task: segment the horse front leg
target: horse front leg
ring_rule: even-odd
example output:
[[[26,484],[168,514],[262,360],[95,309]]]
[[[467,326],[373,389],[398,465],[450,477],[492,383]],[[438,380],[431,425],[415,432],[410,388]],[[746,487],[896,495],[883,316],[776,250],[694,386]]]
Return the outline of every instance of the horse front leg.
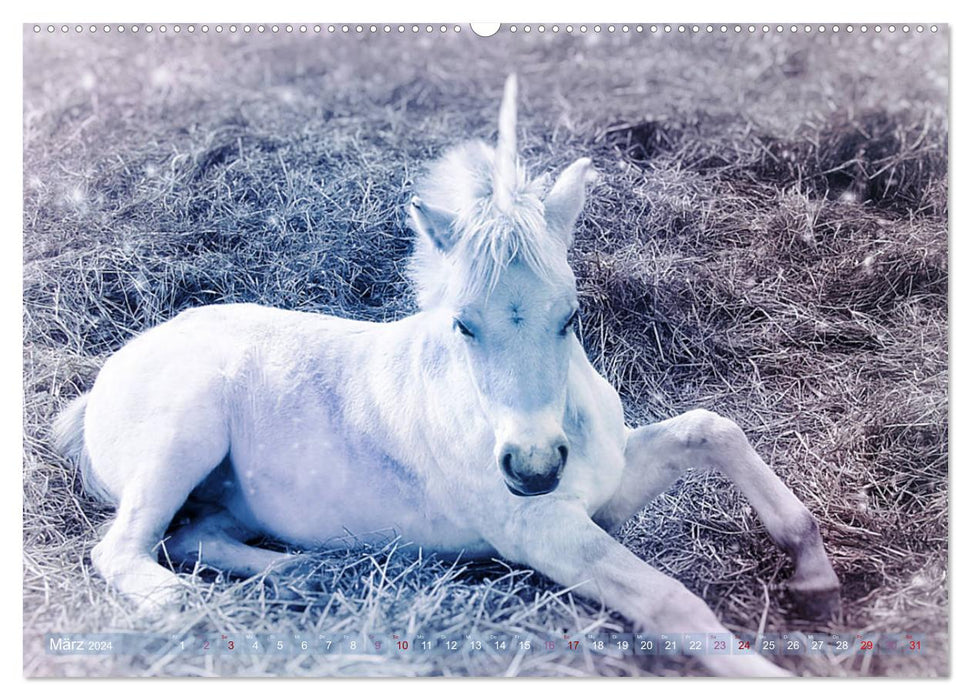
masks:
[[[792,492],[758,455],[740,428],[732,421],[709,411],[698,409],[677,417],[630,431],[625,452],[626,464],[623,480],[616,496],[594,516],[606,529],[613,529],[624,522],[666,489],[690,467],[718,469],[735,483],[755,509],[771,537],[792,559],[796,570],[787,585],[793,600],[802,614],[814,619],[830,618],[839,610],[839,583],[824,548],[816,520]]]
[[[551,496],[531,499],[523,503],[489,540],[502,556],[525,564],[583,596],[599,601],[627,617],[640,630],[656,633],[713,633],[730,634],[704,602],[685,588],[682,584],[656,570],[628,550],[592,521],[580,503]],[[699,659],[712,674],[731,676],[785,676],[787,672],[758,655],[706,655]]]

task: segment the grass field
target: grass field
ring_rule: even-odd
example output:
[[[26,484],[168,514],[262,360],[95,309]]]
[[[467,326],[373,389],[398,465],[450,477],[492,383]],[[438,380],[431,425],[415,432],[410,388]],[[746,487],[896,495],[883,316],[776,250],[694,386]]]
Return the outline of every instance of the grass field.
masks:
[[[160,653],[96,659],[45,655],[43,632],[147,631],[169,634],[469,631],[521,633],[630,631],[627,621],[515,566],[404,554],[395,546],[319,553],[317,575],[286,581],[301,603],[285,603],[261,579],[227,580],[215,571],[185,572],[194,593],[187,609],[145,623],[93,573],[88,553],[111,514],[82,493],[74,468],[51,451],[50,422],[69,399],[90,387],[102,361],[136,334],[191,306],[242,300],[379,321],[408,315],[415,306],[402,272],[411,245],[402,210],[422,165],[470,135],[492,140],[504,75],[519,72],[521,151],[536,174],[589,155],[602,176],[591,191],[571,258],[581,289],[584,343],[597,368],[620,390],[632,425],[703,406],[732,417],[816,517],[844,589],[843,617],[826,626],[800,620],[788,609],[783,588],[789,568],[737,491],[717,475],[691,474],[626,526],[618,537],[641,556],[702,596],[733,631],[917,632],[926,638],[921,657],[798,657],[778,662],[802,675],[948,675],[948,34],[612,35],[389,36],[319,35],[36,35],[24,31],[24,657],[26,675],[688,675],[702,672],[692,659],[616,658],[562,652],[420,660],[342,656],[227,658]]]

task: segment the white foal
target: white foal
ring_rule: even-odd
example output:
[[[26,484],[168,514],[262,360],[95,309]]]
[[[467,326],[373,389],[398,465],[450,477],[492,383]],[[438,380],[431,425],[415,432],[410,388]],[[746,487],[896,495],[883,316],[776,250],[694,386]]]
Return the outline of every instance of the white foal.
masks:
[[[677,633],[726,632],[704,601],[627,550],[608,534],[692,467],[717,469],[731,477],[757,510],[771,536],[795,561],[792,590],[809,608],[825,614],[838,598],[838,584],[812,516],[762,460],[734,422],[703,410],[637,429],[626,428],[618,393],[592,368],[574,331],[578,307],[575,279],[566,258],[591,171],[585,157],[566,168],[547,193],[545,178],[529,181],[515,154],[515,78],[509,79],[504,97],[496,150],[476,141],[459,146],[432,165],[409,211],[418,241],[410,269],[422,311],[398,322],[377,324],[248,305],[219,305],[192,309],[132,340],[105,363],[90,393],[77,399],[61,416],[55,430],[61,449],[79,460],[89,489],[117,505],[117,518],[91,555],[96,568],[113,587],[149,608],[171,604],[181,582],[153,551],[187,501],[198,517],[171,533],[165,549],[172,561],[196,561],[245,576],[265,571],[287,556],[250,546],[244,542],[264,534],[303,548],[323,547],[349,531],[363,537],[390,530],[427,549],[499,555],[524,564],[624,614],[642,630]],[[760,656],[706,656],[702,660],[714,674],[775,675],[782,671]]]

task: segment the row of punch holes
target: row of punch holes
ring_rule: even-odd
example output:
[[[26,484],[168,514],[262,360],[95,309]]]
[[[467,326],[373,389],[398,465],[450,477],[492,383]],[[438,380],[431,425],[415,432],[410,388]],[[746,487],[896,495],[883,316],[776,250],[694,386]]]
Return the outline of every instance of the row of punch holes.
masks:
[[[643,33],[720,34],[793,33],[885,32],[924,33],[925,25],[789,25],[748,25],[676,24],[646,25],[584,24],[546,25],[542,24],[478,25],[472,24],[471,31],[480,36],[490,36],[502,31],[510,33],[604,33]],[[463,29],[461,25],[429,24],[322,24],[305,25],[250,24],[152,25],[84,25],[50,24],[45,26],[34,24],[33,33],[81,33],[85,32],[124,33],[201,33],[288,34],[298,33],[363,34],[394,33],[405,34],[460,33]],[[925,29],[933,33],[938,32],[938,25],[931,25]]]

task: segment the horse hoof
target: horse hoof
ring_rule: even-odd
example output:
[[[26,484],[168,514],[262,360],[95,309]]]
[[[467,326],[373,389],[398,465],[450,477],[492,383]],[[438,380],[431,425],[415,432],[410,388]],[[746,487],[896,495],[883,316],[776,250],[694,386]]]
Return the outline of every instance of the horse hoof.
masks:
[[[839,587],[817,588],[812,589],[795,586],[789,586],[789,595],[796,612],[805,619],[815,621],[828,621],[838,617],[842,608],[840,591]]]
[[[288,603],[305,603],[321,590],[319,575],[320,563],[310,556],[304,555],[293,555],[275,565],[272,570],[264,576],[264,582],[276,600]]]
[[[182,610],[186,602],[186,597],[184,588],[180,586],[167,586],[156,590],[146,595],[135,598],[137,614],[142,619],[160,620]]]
[[[272,599],[283,603],[292,604],[300,603],[305,600],[305,596],[301,595],[301,593],[286,585],[274,577],[267,577],[265,582],[271,594]]]

